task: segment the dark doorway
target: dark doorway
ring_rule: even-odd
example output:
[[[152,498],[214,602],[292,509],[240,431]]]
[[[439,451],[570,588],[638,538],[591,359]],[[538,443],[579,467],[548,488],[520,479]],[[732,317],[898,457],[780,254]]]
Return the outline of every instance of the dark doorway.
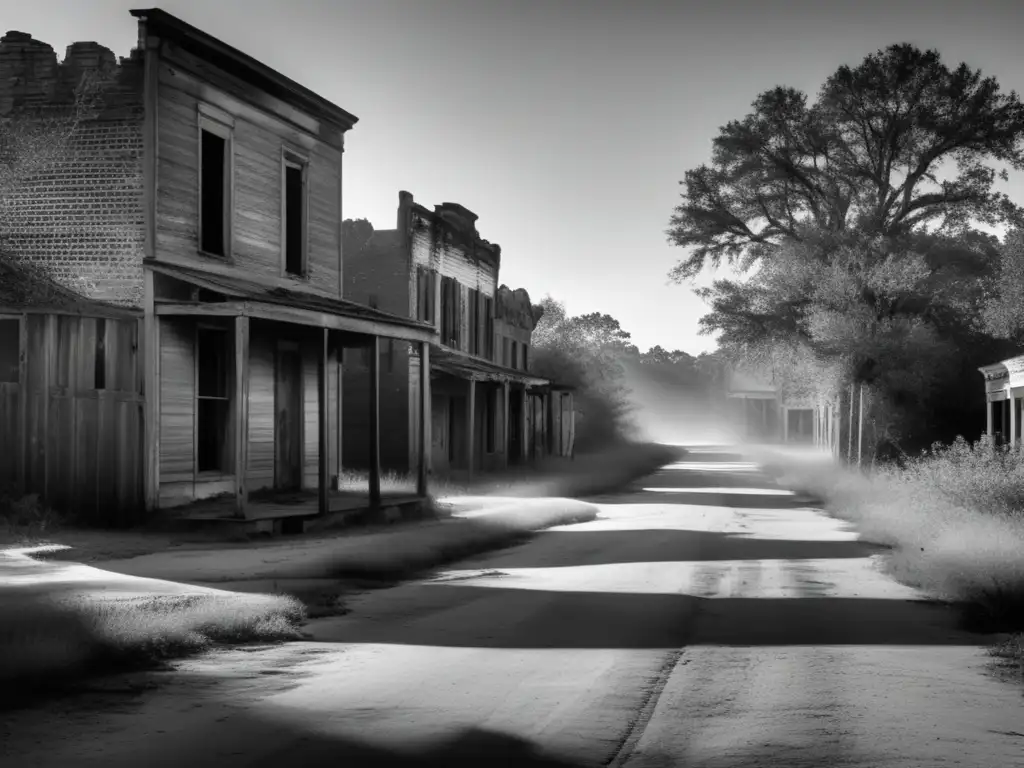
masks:
[[[509,450],[509,460],[512,464],[522,461],[522,453],[523,401],[526,393],[519,391],[513,391],[509,398],[509,438],[508,442]]]
[[[302,475],[302,393],[301,386],[302,378],[301,357],[297,346],[283,344],[278,347],[275,382],[275,488],[286,490],[294,490],[301,487]]]

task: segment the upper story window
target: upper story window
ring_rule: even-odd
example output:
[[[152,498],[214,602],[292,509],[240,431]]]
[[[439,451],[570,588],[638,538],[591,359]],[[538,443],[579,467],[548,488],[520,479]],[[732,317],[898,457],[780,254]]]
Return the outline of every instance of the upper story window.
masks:
[[[481,324],[482,314],[480,304],[481,293],[475,289],[468,289],[467,294],[467,300],[468,320],[467,324],[468,334],[468,350],[470,354],[477,355],[481,354],[481,343],[482,331]]]
[[[305,275],[307,271],[307,193],[308,161],[294,153],[287,151],[283,152],[282,167],[282,245],[285,274],[299,276]]]
[[[455,278],[443,277],[441,288],[441,343],[456,349],[460,347],[461,337],[461,286]]]
[[[435,312],[436,272],[420,265],[417,272],[417,319],[425,322],[436,323]]]
[[[484,297],[482,310],[484,314],[484,354],[487,360],[494,361],[495,355],[494,311],[493,297]]]
[[[511,343],[511,358],[510,367],[515,369],[519,369],[519,343],[513,340]]]
[[[233,130],[231,117],[200,104],[199,125],[199,250],[205,254],[222,257],[230,256],[232,197],[232,136]]]

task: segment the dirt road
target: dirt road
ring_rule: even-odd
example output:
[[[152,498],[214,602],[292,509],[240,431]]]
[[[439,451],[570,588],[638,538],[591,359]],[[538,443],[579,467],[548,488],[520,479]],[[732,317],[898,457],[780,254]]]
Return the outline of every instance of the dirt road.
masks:
[[[876,570],[877,550],[861,544],[846,526],[796,502],[735,456],[695,453],[618,494],[601,498],[598,521],[548,530],[525,544],[465,562],[435,577],[356,597],[350,614],[311,622],[310,641],[269,648],[226,651],[183,663],[173,672],[119,678],[47,709],[7,713],[4,766],[73,766],[494,765],[775,767],[1024,766],[1024,699],[1020,688],[992,677],[977,637],[957,630],[952,612],[889,580]]]

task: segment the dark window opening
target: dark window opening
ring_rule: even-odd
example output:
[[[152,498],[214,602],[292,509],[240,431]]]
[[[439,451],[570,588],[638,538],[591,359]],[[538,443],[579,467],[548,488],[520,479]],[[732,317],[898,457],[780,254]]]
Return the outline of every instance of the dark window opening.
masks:
[[[468,307],[468,320],[469,352],[474,355],[478,355],[480,351],[480,338],[479,319],[480,315],[479,304],[479,292],[474,289],[469,289],[467,301]]]
[[[417,272],[417,319],[431,323],[435,323],[435,304],[436,272],[420,265]]]
[[[511,343],[511,362],[510,367],[514,369],[519,369],[519,347],[518,342],[513,340]]]
[[[20,319],[0,319],[0,383],[15,383],[19,382],[20,340]]]
[[[304,206],[305,188],[303,166],[289,161],[285,169],[285,214],[284,218],[285,238],[285,268],[287,273],[295,275],[303,275],[305,271],[304,232]]]
[[[485,297],[484,302],[484,333],[485,355],[487,359],[493,361],[495,356],[494,337],[493,297]]]
[[[226,184],[227,176],[227,139],[206,130],[201,130],[201,176],[200,247],[203,252],[223,257],[226,253],[226,236],[227,204]]]
[[[197,350],[196,355],[197,373],[197,468],[199,472],[226,471],[230,461],[229,451],[230,409],[229,345],[226,329],[200,328],[197,332]]]
[[[525,343],[523,346],[523,370],[529,370],[529,348]]]
[[[455,278],[444,277],[442,281],[441,309],[442,313],[441,342],[446,345],[455,348],[459,348],[460,342],[461,310],[461,286]]]
[[[106,363],[105,349],[106,331],[106,326],[105,319],[101,318],[96,320],[96,344],[94,360],[94,387],[97,391],[106,389],[105,373]]]

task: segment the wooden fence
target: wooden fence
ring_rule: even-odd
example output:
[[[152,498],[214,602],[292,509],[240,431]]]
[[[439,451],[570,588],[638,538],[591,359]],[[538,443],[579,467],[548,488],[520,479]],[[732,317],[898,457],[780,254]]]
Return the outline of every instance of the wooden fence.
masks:
[[[0,482],[13,485],[24,493],[39,494],[49,506],[95,525],[123,525],[140,520],[144,509],[143,372],[140,352],[141,318],[130,316],[103,317],[32,312],[15,315],[0,313],[0,322],[18,321],[21,344],[18,382],[0,384]]]

